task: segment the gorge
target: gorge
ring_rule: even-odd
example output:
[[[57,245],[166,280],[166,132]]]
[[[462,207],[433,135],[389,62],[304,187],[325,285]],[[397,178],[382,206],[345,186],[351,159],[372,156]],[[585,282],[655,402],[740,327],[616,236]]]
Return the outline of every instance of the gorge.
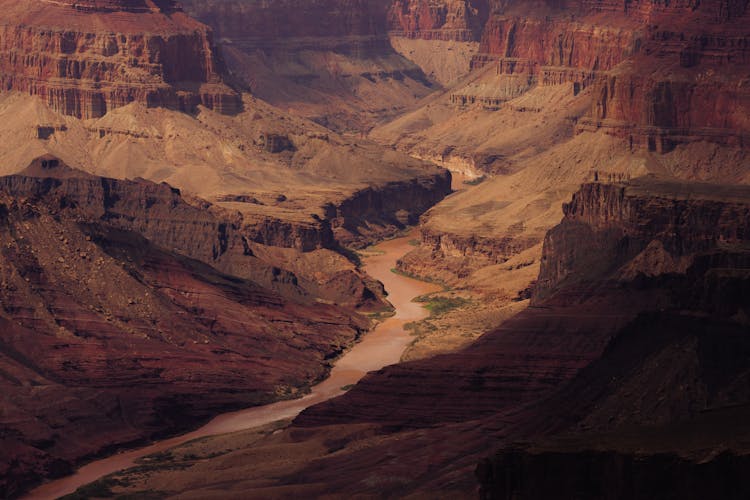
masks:
[[[750,208],[748,0],[575,0],[90,0],[0,2],[0,497],[51,498],[71,492],[70,498],[414,498],[747,498],[750,394]]]

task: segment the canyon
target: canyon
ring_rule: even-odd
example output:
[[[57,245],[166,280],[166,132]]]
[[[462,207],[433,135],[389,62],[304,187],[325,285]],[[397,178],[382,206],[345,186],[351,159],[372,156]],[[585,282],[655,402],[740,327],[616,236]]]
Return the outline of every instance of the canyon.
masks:
[[[2,1],[0,49],[0,244],[0,379],[6,394],[0,407],[1,491],[12,498],[103,454],[157,440],[154,453],[93,476],[73,497],[122,496],[164,498],[401,497],[560,498],[748,497],[750,327],[750,159],[748,155],[748,1],[486,0],[183,0]],[[368,338],[398,321],[398,350],[342,387],[334,374],[326,399],[308,405],[305,393],[350,354],[367,358]],[[197,427],[217,414],[247,407],[270,418],[170,441],[158,439]],[[393,278],[428,280],[416,302],[407,304]],[[397,236],[399,259],[380,258],[370,245]],[[275,404],[293,406],[295,413],[274,413]],[[407,308],[415,314],[407,324],[397,314]],[[386,262],[375,273],[367,262]]]
[[[344,395],[305,409],[290,425],[245,431],[174,449],[167,460],[111,475],[106,482],[117,492],[154,491],[166,496],[217,497],[260,497],[293,495],[426,495],[435,491],[457,496],[544,498],[555,488],[596,499],[606,487],[621,495],[619,468],[633,462],[639,471],[631,487],[643,492],[681,491],[689,498],[699,498],[707,491],[728,491],[728,498],[741,498],[748,485],[742,470],[750,442],[743,416],[748,408],[747,320],[748,246],[746,229],[726,232],[723,220],[748,224],[749,188],[727,186],[728,200],[708,186],[641,180],[633,184],[584,186],[567,207],[565,218],[546,237],[540,276],[549,286],[531,299],[533,305],[459,352],[393,365],[371,373]],[[663,207],[687,198],[686,193],[699,194],[699,202],[715,207],[699,216],[687,213],[684,218],[664,216]],[[607,474],[595,482],[582,472],[594,462]],[[689,228],[691,236],[674,240],[680,228]],[[624,249],[624,253],[602,251],[610,245]],[[662,266],[664,262],[679,262],[680,266]],[[638,224],[648,218],[659,224]],[[263,460],[272,451],[275,459]]]

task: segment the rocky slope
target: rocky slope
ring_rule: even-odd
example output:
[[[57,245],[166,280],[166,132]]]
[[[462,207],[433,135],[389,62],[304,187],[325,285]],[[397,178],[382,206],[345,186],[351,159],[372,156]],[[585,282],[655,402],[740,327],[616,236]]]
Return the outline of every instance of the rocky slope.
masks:
[[[663,466],[657,453],[673,453],[687,460],[662,487],[686,480],[691,467],[726,450],[746,456],[748,426],[735,409],[750,404],[746,381],[750,374],[746,292],[750,266],[747,233],[749,189],[688,184],[643,179],[627,186],[584,185],[567,208],[565,220],[546,237],[539,282],[544,284],[535,295],[532,307],[461,352],[387,368],[373,375],[343,397],[306,410],[294,424],[304,426],[350,422],[379,422],[398,427],[432,427],[441,423],[486,419],[485,431],[500,439],[525,440],[562,435],[540,460],[556,464],[555,452],[574,454],[589,446],[628,454],[645,452],[644,474],[659,474]],[[524,493],[523,498],[542,498],[543,492],[582,484],[596,498],[597,484],[574,472],[586,459],[583,453],[567,462],[571,476],[561,470],[558,477],[523,475],[535,465],[519,467],[504,454],[492,465],[503,472],[492,476],[495,486],[505,484],[500,491]],[[679,438],[689,433],[707,432],[700,443]],[[722,489],[720,479],[710,475],[699,480]],[[615,495],[625,494],[626,484],[609,483]],[[558,274],[562,262],[569,271],[565,279],[547,279]],[[732,474],[721,457],[710,465]],[[427,431],[441,437],[460,428]],[[626,482],[637,476],[613,474]],[[723,419],[724,430],[709,421]],[[737,462],[742,471],[747,465],[741,456]],[[474,432],[463,427],[464,440]],[[456,479],[446,476],[442,480],[449,484]],[[682,208],[670,213],[666,206]]]
[[[4,141],[0,153],[2,174],[15,173],[41,154],[50,153],[92,173],[117,178],[140,177],[169,184],[243,214],[249,241],[308,252],[343,244],[362,245],[402,228],[449,192],[446,173],[366,141],[342,137],[322,127],[293,116],[248,95],[241,96],[221,82],[227,76],[220,57],[213,48],[210,28],[189,17],[175,2],[65,2],[9,3],[5,11],[5,72],[8,82],[0,101]],[[387,50],[387,40],[370,17],[373,7],[365,2],[355,3],[355,16],[349,22],[334,1],[329,3],[326,11],[335,17],[315,35],[348,33],[374,42],[376,51]],[[279,5],[265,12],[280,19],[283,8],[300,15],[295,29],[305,30],[305,22],[315,9],[297,13],[293,5]],[[266,21],[250,27],[269,39],[276,39]],[[362,211],[361,199],[380,200],[378,210]],[[224,107],[224,98],[218,95],[226,91],[233,105]],[[278,35],[282,41],[295,36],[293,30]],[[316,33],[299,32],[298,41]],[[341,32],[330,31],[341,23]],[[251,9],[250,20],[258,13]]]
[[[13,90],[39,96],[55,110],[82,118],[97,118],[118,107],[134,102],[192,112],[199,103],[223,113],[238,113],[243,105],[239,95],[222,81],[223,61],[214,51],[211,32],[207,27],[188,17],[176,3],[171,1],[154,2],[149,0],[95,1],[84,2],[65,0],[61,1],[9,1],[0,3],[2,31],[0,50],[0,82],[4,90]]]
[[[228,116],[203,108],[194,116],[170,110],[144,107],[136,103],[112,111],[98,120],[84,121],[57,114],[34,98],[9,94],[0,97],[0,128],[6,140],[0,148],[0,173],[9,174],[20,171],[35,157],[49,152],[88,172],[115,178],[144,178],[157,182],[164,182],[243,215],[245,222],[256,226],[250,240],[307,252],[335,246],[334,237],[340,237],[342,244],[361,245],[402,228],[404,221],[413,220],[450,191],[449,174],[431,165],[366,141],[343,137],[320,126],[292,116],[259,100],[245,96],[246,110],[234,116]],[[361,197],[400,200],[381,203],[379,211],[359,211]]]
[[[626,184],[584,184],[563,209],[565,215],[563,222],[546,235],[539,277],[535,289],[535,300],[540,301],[552,291],[565,284],[570,276],[583,281],[589,276],[599,276],[617,272],[624,278],[632,279],[640,275],[649,276],[673,273],[683,273],[692,263],[693,256],[719,246],[730,247],[744,241],[750,229],[747,225],[750,215],[745,199],[748,189],[743,186],[720,186],[709,184],[684,184],[652,179],[638,179]],[[588,241],[587,245],[580,245],[580,241]]]
[[[305,279],[256,257],[242,232],[242,225],[202,206],[185,203],[176,189],[143,181],[121,181],[93,176],[71,169],[51,156],[39,159],[21,174],[0,178],[2,251],[0,371],[3,385],[2,450],[3,490],[11,495],[40,478],[68,472],[73,463],[116,446],[187,428],[220,411],[295,395],[325,374],[329,361],[355,340],[368,322],[341,307],[319,303],[305,288]],[[378,297],[360,282],[360,297],[353,300],[378,304]],[[316,292],[327,287],[318,282]]]

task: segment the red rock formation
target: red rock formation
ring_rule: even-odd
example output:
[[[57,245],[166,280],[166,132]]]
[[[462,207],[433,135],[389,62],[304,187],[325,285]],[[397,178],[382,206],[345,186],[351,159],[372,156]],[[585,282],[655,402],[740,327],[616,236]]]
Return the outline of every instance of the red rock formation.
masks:
[[[750,105],[750,91],[745,83],[750,72],[749,44],[745,28],[748,18],[747,2],[691,2],[621,2],[582,0],[533,4],[510,2],[498,3],[483,33],[480,51],[471,64],[475,69],[496,63],[498,74],[528,74],[540,85],[571,83],[574,94],[593,84],[595,100],[590,116],[581,121],[579,130],[601,130],[630,140],[633,147],[645,147],[654,151],[669,151],[675,144],[703,140],[743,146],[750,130],[746,111]]]
[[[627,184],[585,184],[573,197],[572,201],[564,206],[565,217],[560,225],[549,232],[546,237],[535,300],[540,301],[571,278],[582,280],[619,270],[630,261],[635,267],[621,270],[631,276],[635,273],[651,275],[682,271],[690,264],[692,256],[721,245],[729,246],[742,243],[750,232],[750,209],[746,201],[748,191],[746,187],[719,186],[708,184],[683,184],[650,180],[637,180]]]
[[[377,226],[399,230],[411,225],[416,225],[421,215],[451,192],[451,175],[446,171],[437,174],[423,175],[406,182],[394,182],[362,189],[337,205],[328,207],[326,215],[337,241],[350,246],[363,247],[375,243],[383,232]],[[374,226],[369,232],[368,227]]]
[[[135,101],[151,106],[162,106],[191,112],[199,103],[225,113],[235,113],[241,108],[241,98],[221,80],[222,63],[213,49],[211,32],[207,27],[190,18],[173,2],[148,0],[37,2],[0,1],[2,25],[0,33],[0,88],[39,95],[55,110],[82,118],[100,117],[109,110]]]
[[[390,6],[388,13],[389,30],[400,36],[433,40],[478,41],[489,13],[489,6],[487,0],[394,0]]]

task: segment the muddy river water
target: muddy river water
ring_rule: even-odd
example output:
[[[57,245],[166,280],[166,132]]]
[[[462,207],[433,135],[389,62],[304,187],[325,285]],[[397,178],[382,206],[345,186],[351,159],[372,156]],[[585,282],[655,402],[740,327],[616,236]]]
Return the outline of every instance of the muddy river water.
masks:
[[[428,313],[419,303],[411,302],[414,297],[439,290],[439,286],[419,281],[390,272],[397,260],[413,248],[409,243],[412,235],[384,242],[374,247],[374,252],[364,259],[364,268],[369,275],[381,281],[389,294],[388,298],[395,308],[396,315],[382,322],[336,362],[329,378],[312,388],[311,393],[300,399],[280,402],[219,415],[202,427],[190,433],[157,442],[146,447],[124,452],[93,462],[82,467],[73,475],[45,484],[32,491],[26,498],[33,499],[53,499],[73,492],[79,487],[109,474],[135,465],[136,460],[145,456],[162,451],[197,438],[242,430],[293,417],[308,407],[344,393],[343,387],[357,383],[366,373],[397,362],[412,338],[403,328],[405,323],[425,317]]]

